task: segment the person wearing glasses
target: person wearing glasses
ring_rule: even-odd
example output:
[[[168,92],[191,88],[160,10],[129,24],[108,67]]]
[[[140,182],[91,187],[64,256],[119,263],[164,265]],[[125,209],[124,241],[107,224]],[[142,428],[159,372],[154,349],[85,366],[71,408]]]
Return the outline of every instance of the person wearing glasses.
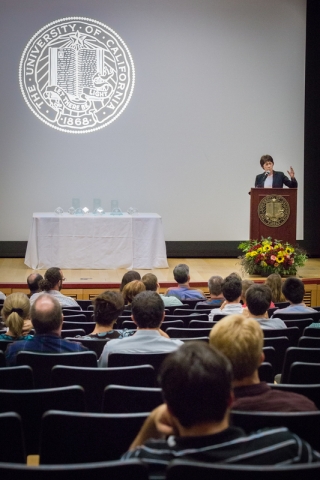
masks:
[[[37,298],[44,292],[55,297],[59,302],[62,308],[75,307],[79,307],[78,303],[72,298],[64,295],[61,292],[63,281],[67,280],[63,277],[63,273],[60,268],[55,267],[51,267],[45,272],[44,279],[39,282],[39,286],[43,292],[33,294],[30,300],[31,306]]]

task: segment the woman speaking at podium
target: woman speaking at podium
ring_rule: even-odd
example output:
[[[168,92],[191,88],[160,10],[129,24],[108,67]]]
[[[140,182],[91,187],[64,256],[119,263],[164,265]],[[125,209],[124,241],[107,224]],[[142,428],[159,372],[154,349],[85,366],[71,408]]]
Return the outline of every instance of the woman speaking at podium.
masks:
[[[263,155],[260,160],[260,164],[264,171],[264,173],[257,175],[255,182],[255,187],[260,188],[283,188],[283,184],[290,188],[297,188],[298,184],[295,178],[295,174],[293,169],[290,165],[290,170],[286,172],[290,175],[290,179],[282,172],[278,172],[273,170],[274,164],[273,158],[269,155]]]

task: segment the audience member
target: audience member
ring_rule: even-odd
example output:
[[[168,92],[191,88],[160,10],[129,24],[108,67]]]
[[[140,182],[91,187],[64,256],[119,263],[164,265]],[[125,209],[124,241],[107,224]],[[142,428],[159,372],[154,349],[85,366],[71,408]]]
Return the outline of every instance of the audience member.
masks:
[[[143,291],[134,297],[132,304],[132,319],[137,326],[137,330],[134,335],[120,340],[110,340],[105,346],[99,361],[99,367],[108,367],[108,357],[110,353],[163,353],[170,352],[178,348],[182,343],[180,340],[170,339],[167,334],[160,329],[162,323],[165,315],[163,302],[161,298],[156,292],[148,291]]]
[[[64,295],[60,292],[64,279],[62,271],[56,267],[51,267],[45,272],[44,279],[39,282],[40,288],[48,294],[54,296],[59,302],[62,308],[67,307],[79,307],[78,303],[72,298]],[[30,299],[31,305],[43,292],[33,294]]]
[[[6,295],[2,292],[0,290],[0,300],[5,300],[6,299]]]
[[[268,309],[270,308],[271,300],[271,289],[267,285],[263,284],[255,284],[250,286],[246,294],[246,299],[248,314],[248,316],[256,320],[260,325],[262,329],[283,329],[287,328],[286,324],[279,318],[274,318],[276,317],[269,318],[268,313]]]
[[[118,318],[121,314],[124,308],[124,299],[120,292],[113,291],[105,291],[93,299],[95,327],[91,334],[80,337],[86,339],[107,339],[122,338],[126,333],[122,330],[114,330],[114,327]]]
[[[123,277],[120,286],[120,291],[121,293],[123,289],[126,284],[134,280],[141,280],[141,276],[140,276],[139,272],[132,270],[127,272],[123,275]]]
[[[208,285],[210,296],[210,298],[204,301],[201,301],[197,303],[196,308],[200,305],[204,305],[213,306],[219,307],[225,299],[224,299],[221,288],[223,280],[224,279],[220,276],[211,276],[208,281]]]
[[[216,308],[212,310],[209,315],[209,319],[210,321],[214,320],[215,314],[223,314],[227,315],[237,313],[242,313],[243,309],[242,305],[240,301],[242,289],[242,283],[238,276],[231,274],[223,280],[221,288],[225,301],[220,308]]]
[[[179,264],[173,270],[174,279],[178,283],[178,287],[171,287],[167,290],[166,295],[171,296],[175,296],[181,300],[181,301],[185,300],[198,299],[204,300],[205,296],[201,290],[193,289],[189,286],[190,278],[188,265],[184,264]]]
[[[146,273],[142,278],[142,282],[143,282],[145,286],[147,291],[154,291],[158,293],[160,286],[157,278],[154,274],[150,273]],[[172,306],[177,306],[177,307],[182,305],[182,303],[177,297],[173,296],[168,296],[160,294],[159,294],[162,299],[165,306],[165,307]]]
[[[167,357],[163,363],[160,372],[160,383],[166,403],[153,410],[145,422],[129,450],[121,460],[139,459],[148,465],[150,478],[165,479],[167,465],[174,459],[187,459],[211,463],[245,464],[258,465],[284,465],[316,462],[320,461],[320,454],[312,449],[309,445],[284,427],[273,428],[246,435],[243,430],[229,425],[229,412],[233,399],[231,387],[232,377],[232,366],[224,355],[202,342],[188,342]]]
[[[39,273],[31,273],[27,278],[27,282],[30,292],[28,295],[29,299],[33,294],[41,292],[41,287],[40,289],[39,282],[44,279],[43,278]]]
[[[58,300],[51,294],[43,293],[36,299],[31,307],[31,320],[36,334],[30,339],[17,341],[7,347],[6,354],[6,361],[8,366],[12,366],[16,365],[16,356],[21,351],[32,351],[46,353],[57,353],[87,351],[87,348],[78,343],[69,341],[61,338],[61,332],[63,320],[63,316],[61,306]]]
[[[285,302],[285,298],[282,292],[282,281],[281,276],[277,273],[273,273],[275,274],[271,274],[266,278],[265,283],[271,289],[272,295],[272,302],[275,303],[281,302]]]
[[[264,338],[262,329],[254,319],[248,318],[238,314],[226,317],[218,322],[211,330],[209,340],[210,345],[224,354],[230,361],[232,365],[234,378],[233,383],[233,388],[235,399],[232,408],[236,410],[257,411],[278,411],[284,412],[307,411],[315,411],[317,409],[313,402],[304,396],[290,392],[285,392],[272,389],[266,382],[260,382],[258,370],[260,365],[264,360],[263,346],[264,342]]]
[[[24,293],[16,292],[8,295],[4,302],[2,310],[2,314],[7,331],[6,333],[0,335],[0,339],[7,340],[12,340],[14,341],[23,339],[26,340],[33,337],[29,333],[32,328],[32,324],[30,320],[30,302],[28,298]]]
[[[141,292],[146,290],[146,288],[144,284],[141,280],[133,280],[125,285],[122,291],[123,299],[124,297],[125,309],[127,310],[131,310],[131,305],[134,297]]]
[[[243,308],[247,307],[246,306],[246,293],[249,287],[255,283],[251,280],[245,279],[241,281],[242,287],[242,289],[240,301],[242,304]]]
[[[303,282],[299,279],[295,277],[288,277],[284,282],[282,286],[282,292],[286,300],[290,302],[289,306],[275,311],[272,316],[276,316],[277,313],[303,313],[316,312],[316,310],[310,307],[306,306],[303,300],[305,292],[304,286]]]

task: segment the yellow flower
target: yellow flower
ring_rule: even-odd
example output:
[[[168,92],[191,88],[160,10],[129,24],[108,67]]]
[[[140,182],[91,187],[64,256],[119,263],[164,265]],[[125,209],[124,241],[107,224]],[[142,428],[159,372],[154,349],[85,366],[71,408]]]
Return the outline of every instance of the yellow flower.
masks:
[[[262,241],[262,245],[265,246],[265,245],[269,245],[272,243],[268,240],[266,239]]]
[[[278,260],[279,258],[283,258],[285,256],[285,252],[283,251],[281,251],[277,253]]]
[[[251,253],[251,257],[253,257],[257,255],[257,251],[252,251]]]
[[[267,263],[265,261],[261,261],[260,265],[261,263],[261,267],[262,265],[263,267],[267,266]]]
[[[256,251],[257,253],[261,253],[262,252],[262,248],[260,246]]]
[[[281,258],[278,254],[277,261],[279,263],[283,263],[284,262],[284,258],[282,255]]]
[[[294,248],[290,247],[287,246],[285,250],[286,253],[290,255],[290,254],[294,252]]]
[[[266,252],[271,250],[271,248],[270,244],[267,244],[263,246],[263,251]]]

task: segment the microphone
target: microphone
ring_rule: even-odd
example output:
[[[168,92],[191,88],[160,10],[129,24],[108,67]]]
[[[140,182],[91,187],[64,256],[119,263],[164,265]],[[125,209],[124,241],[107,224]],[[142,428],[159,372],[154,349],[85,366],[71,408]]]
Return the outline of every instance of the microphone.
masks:
[[[270,171],[266,171],[264,175],[266,176],[264,177],[268,177],[270,175]]]

